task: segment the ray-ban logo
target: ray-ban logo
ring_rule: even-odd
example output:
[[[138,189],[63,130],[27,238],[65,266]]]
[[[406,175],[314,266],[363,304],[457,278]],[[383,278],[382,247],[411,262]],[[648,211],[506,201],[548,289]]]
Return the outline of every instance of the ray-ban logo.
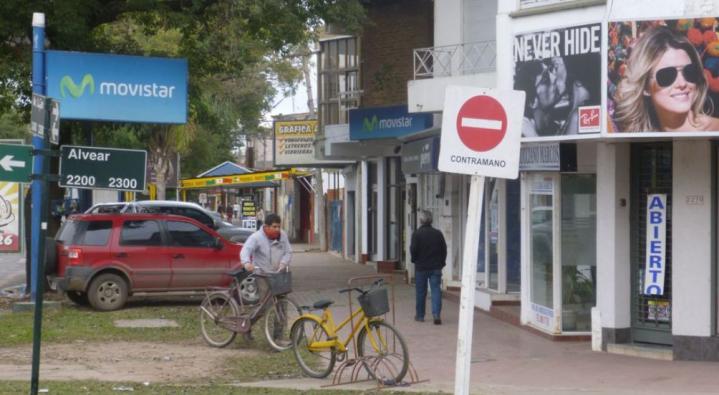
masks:
[[[73,98],[77,98],[83,95],[86,87],[88,87],[90,95],[94,94],[95,90],[95,84],[93,76],[90,74],[85,74],[82,79],[81,84],[77,85],[70,76],[66,75],[61,79],[60,86],[60,93],[62,98],[66,98],[66,93],[69,93]]]

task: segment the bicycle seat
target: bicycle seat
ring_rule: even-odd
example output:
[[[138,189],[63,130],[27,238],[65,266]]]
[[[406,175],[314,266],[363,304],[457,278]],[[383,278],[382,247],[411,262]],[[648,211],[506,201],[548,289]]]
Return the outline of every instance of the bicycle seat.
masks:
[[[313,306],[314,309],[324,309],[328,307],[334,303],[334,301],[330,300],[321,300],[314,303]]]

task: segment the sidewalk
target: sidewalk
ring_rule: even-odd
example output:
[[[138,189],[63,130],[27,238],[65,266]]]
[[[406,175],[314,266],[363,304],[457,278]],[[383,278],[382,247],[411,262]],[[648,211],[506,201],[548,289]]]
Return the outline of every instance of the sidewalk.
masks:
[[[22,284],[25,285],[25,257],[24,253],[2,253],[0,256],[0,291],[6,288]]]
[[[471,378],[472,393],[484,394],[715,394],[719,385],[718,364],[709,362],[659,361],[590,351],[590,342],[553,342],[523,329],[495,319],[483,313],[475,313]],[[445,299],[443,303],[443,325],[437,327],[430,321],[419,323],[414,321],[414,289],[407,285],[399,285],[396,289],[396,326],[404,336],[410,350],[411,360],[421,379],[431,381],[397,389],[401,391],[440,391],[452,393],[454,389],[455,355],[458,329],[458,304]],[[330,254],[308,252],[296,254],[293,260],[295,294],[300,304],[307,304],[322,298],[335,299],[334,311],[337,319],[347,315],[347,297],[335,291],[345,286],[348,277],[373,274],[375,270],[365,265],[349,263]],[[271,381],[247,384],[251,386],[302,389],[318,389],[323,385],[331,384],[331,377],[325,380],[307,379]],[[356,386],[340,386],[339,388],[372,388],[371,384],[364,383]]]

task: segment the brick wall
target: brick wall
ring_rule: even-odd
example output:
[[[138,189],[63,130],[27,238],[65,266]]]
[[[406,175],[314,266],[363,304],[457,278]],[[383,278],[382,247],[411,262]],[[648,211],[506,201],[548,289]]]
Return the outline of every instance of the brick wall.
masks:
[[[413,78],[413,49],[433,46],[433,2],[429,0],[386,0],[369,2],[367,6],[369,24],[364,27],[360,41],[362,58],[361,71],[361,84],[363,92],[361,107],[375,107],[402,104],[407,103],[407,82]]]

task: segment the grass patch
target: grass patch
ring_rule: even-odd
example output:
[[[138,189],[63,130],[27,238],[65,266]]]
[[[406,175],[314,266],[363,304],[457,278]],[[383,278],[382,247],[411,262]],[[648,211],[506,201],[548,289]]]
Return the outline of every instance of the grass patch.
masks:
[[[164,304],[134,305],[129,308],[111,312],[100,312],[66,303],[58,310],[43,310],[42,339],[43,343],[67,343],[79,340],[88,341],[143,341],[168,343],[194,340],[200,338],[199,309],[196,304]],[[14,346],[32,343],[33,319],[33,312],[23,312],[19,313],[2,313],[3,335],[0,339],[0,347]],[[113,321],[121,319],[169,319],[177,321],[178,327],[172,328],[116,328]]]
[[[201,395],[218,395],[233,394],[241,395],[275,394],[279,395],[298,394],[344,395],[377,393],[386,394],[398,394],[399,392],[386,390],[380,391],[352,391],[332,389],[303,391],[288,389],[238,387],[225,384],[204,384],[200,385],[188,384],[152,384],[146,385],[135,383],[111,383],[91,381],[67,382],[51,381],[53,382],[41,382],[39,388],[47,388],[49,394],[65,394],[69,395],[82,394],[90,394],[97,395],[130,393],[128,388],[132,388],[132,394],[151,394],[168,395],[172,394]],[[27,382],[13,381],[15,382],[0,382],[0,394],[13,394],[28,393],[30,388]]]

